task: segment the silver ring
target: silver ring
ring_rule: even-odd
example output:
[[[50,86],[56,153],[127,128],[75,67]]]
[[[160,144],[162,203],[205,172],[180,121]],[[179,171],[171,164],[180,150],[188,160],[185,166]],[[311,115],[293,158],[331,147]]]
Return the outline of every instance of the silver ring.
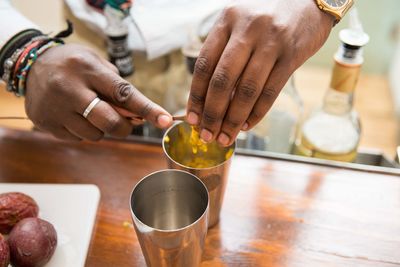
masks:
[[[85,110],[82,115],[83,115],[84,118],[87,118],[89,114],[92,110],[100,101],[100,100],[97,96],[96,98],[92,100]]]

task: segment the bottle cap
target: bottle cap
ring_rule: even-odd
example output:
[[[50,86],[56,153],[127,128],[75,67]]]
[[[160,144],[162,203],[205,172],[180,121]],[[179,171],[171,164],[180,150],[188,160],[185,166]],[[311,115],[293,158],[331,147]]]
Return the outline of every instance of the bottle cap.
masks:
[[[339,36],[341,41],[350,48],[351,47],[354,49],[360,48],[364,46],[368,43],[370,38],[369,38],[368,34],[367,34],[361,30],[353,29],[349,28],[351,29],[345,29],[340,31]]]
[[[349,28],[344,29],[340,31],[339,36],[342,43],[338,51],[335,56],[335,59],[340,62],[347,64],[352,64],[359,65],[363,63],[362,47],[366,45],[369,41],[369,36],[364,31],[360,20],[358,16],[357,9],[353,8],[350,13],[350,17]]]

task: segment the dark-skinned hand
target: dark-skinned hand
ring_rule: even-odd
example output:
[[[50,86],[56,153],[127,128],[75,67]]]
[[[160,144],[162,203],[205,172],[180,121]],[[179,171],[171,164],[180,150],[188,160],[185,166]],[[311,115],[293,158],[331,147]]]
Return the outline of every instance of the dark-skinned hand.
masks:
[[[124,116],[133,116],[142,117],[156,126],[162,128],[169,127],[173,120],[169,113],[151,101],[142,94],[132,85],[120,77],[116,68],[110,63],[97,55],[91,49],[78,45],[68,44],[51,48],[38,58],[29,73],[27,81],[27,88],[25,102],[26,114],[39,129],[50,132],[58,138],[72,140],[99,140],[106,134],[117,137],[124,137],[130,134],[133,124],[140,124],[142,120],[131,121]],[[101,100],[92,110],[86,119],[82,115],[84,111],[92,100],[98,96]]]
[[[333,25],[334,20],[332,16],[319,10],[314,0],[240,0],[225,9],[207,37],[196,63],[187,109],[187,120],[190,124],[200,126],[200,137],[205,141],[209,142],[216,139],[221,145],[226,146],[233,143],[240,130],[248,130],[255,126],[265,115],[272,105],[292,73],[319,49],[327,38]]]

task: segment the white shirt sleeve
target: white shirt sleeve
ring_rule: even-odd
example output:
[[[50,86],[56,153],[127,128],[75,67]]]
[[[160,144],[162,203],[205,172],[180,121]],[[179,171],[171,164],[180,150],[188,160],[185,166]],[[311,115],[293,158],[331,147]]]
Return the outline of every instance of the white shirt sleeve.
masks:
[[[166,54],[185,45],[189,39],[189,33],[193,30],[205,34],[212,26],[217,18],[220,11],[233,0],[134,0],[131,10],[131,18],[125,20],[129,29],[129,35],[128,42],[129,48],[138,51],[145,51],[150,60]],[[96,11],[92,8],[84,0],[64,0],[76,17],[83,21],[90,27],[105,35],[105,30],[107,26],[107,21],[103,14]]]
[[[0,48],[13,36],[19,32],[31,28],[38,29],[38,26],[36,25],[21,14],[15,9],[11,5],[10,1],[6,0],[0,0]]]

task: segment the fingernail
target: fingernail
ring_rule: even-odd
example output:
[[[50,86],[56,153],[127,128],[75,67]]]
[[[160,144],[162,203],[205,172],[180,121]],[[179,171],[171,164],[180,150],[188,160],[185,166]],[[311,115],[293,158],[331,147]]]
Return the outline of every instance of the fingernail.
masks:
[[[187,116],[187,122],[192,125],[197,125],[198,123],[199,118],[197,114],[193,112],[189,112],[189,114]]]
[[[230,140],[229,136],[224,133],[221,133],[218,138],[218,141],[221,145],[226,146],[228,145]]]
[[[242,126],[242,129],[240,129],[244,131],[248,129],[249,125],[247,122]]]
[[[157,119],[157,123],[158,123],[160,127],[164,128],[169,126],[172,122],[172,118],[170,116],[164,115],[159,115]]]
[[[211,141],[213,137],[212,133],[206,129],[203,129],[201,132],[200,136],[203,141],[206,142],[211,142]]]

